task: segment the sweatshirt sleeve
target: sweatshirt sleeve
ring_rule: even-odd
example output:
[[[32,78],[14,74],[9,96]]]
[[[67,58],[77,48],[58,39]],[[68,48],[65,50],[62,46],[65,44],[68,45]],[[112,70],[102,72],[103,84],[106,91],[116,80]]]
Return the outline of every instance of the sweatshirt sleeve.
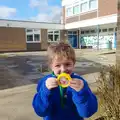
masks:
[[[96,111],[97,113],[98,108],[98,104],[96,96],[93,94],[88,85],[86,81],[82,78],[83,82],[84,82],[84,86],[82,90],[78,92],[77,93],[74,89],[73,92],[73,96],[72,98],[75,105],[80,116],[84,118],[88,118],[92,116]]]
[[[43,117],[48,116],[46,115],[50,114],[51,108],[51,104],[52,104],[50,100],[49,101],[50,94],[51,96],[51,91],[47,89],[46,84],[45,86],[45,82],[47,78],[46,76],[45,78],[41,79],[38,84],[37,89],[37,93],[34,95],[32,103],[34,110],[38,116]]]

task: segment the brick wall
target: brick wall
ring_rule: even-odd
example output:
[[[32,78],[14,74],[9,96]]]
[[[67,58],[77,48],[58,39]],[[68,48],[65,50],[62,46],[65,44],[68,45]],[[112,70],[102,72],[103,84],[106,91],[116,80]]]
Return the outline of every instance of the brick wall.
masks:
[[[65,30],[61,30],[60,33],[60,40],[63,40],[64,41],[68,40],[67,35],[67,31]]]
[[[117,14],[117,0],[98,0],[98,13],[99,17],[104,16],[115,14]]]
[[[19,51],[24,50],[22,51],[26,50],[26,38],[25,29],[23,28],[14,28],[8,27],[10,28],[4,27],[0,27],[0,52],[5,51]]]
[[[47,40],[48,38],[47,33],[47,29],[41,29],[41,50],[46,50],[48,46],[48,41]]]
[[[66,17],[65,12],[65,6],[63,6],[62,11],[63,23],[64,25],[65,23],[65,15]]]
[[[40,51],[41,49],[41,43],[27,43],[27,51]]]

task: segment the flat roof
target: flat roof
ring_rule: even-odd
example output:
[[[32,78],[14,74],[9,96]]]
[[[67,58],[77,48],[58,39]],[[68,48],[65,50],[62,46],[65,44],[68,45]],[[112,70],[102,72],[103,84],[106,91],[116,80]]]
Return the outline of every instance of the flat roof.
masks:
[[[54,29],[61,30],[65,29],[65,28],[64,24],[59,23],[55,23],[41,22],[29,21],[15,20],[0,19],[0,27],[11,27],[26,28],[36,28],[40,29],[38,28],[43,29]]]

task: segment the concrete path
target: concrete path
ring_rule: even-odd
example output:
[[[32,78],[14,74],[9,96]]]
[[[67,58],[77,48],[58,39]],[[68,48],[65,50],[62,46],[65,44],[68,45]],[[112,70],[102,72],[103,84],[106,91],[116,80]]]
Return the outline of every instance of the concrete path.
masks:
[[[32,107],[32,100],[34,95],[36,91],[35,92],[36,88],[36,84],[31,84],[33,85],[27,85],[19,87],[16,87],[11,89],[1,90],[0,93],[0,120],[42,120],[42,118],[41,118],[35,114],[35,113]]]
[[[28,75],[27,77],[25,73],[22,77],[20,74],[15,74],[15,71],[19,71],[18,73],[21,73],[21,71],[16,69],[13,72],[13,69],[10,73],[8,70],[8,77],[6,73],[8,67],[4,69],[1,66],[4,65],[6,61],[2,61],[0,58],[1,62],[2,65],[0,66],[0,77],[0,81],[3,81],[2,83],[6,84],[4,80],[8,80],[6,81],[9,82],[12,80],[14,80],[13,84],[11,84],[12,88],[10,88],[7,86],[5,87],[10,89],[0,90],[0,120],[40,120],[40,119],[34,112],[32,106],[32,100],[35,93],[36,85],[36,81],[28,81],[25,85],[25,80],[29,80],[31,78],[36,78],[36,80],[38,76],[35,75],[33,71],[30,71],[29,77]],[[96,66],[98,69],[100,65],[108,65],[109,63],[111,64],[115,64],[115,56],[113,55],[106,55],[101,52],[99,53],[92,53],[91,51],[85,52],[83,54],[79,51],[76,50],[77,57],[78,59],[76,67],[76,72],[81,72],[82,74],[82,70],[84,72],[83,77],[87,80],[92,90],[92,91],[96,91],[96,80],[99,74],[99,71],[97,71]],[[20,86],[14,86],[17,82],[21,84]],[[83,63],[82,59],[86,59],[88,61],[84,61]],[[91,68],[93,68],[94,72],[92,72],[91,73]],[[9,65],[11,65],[11,61],[9,61]],[[14,76],[10,77],[11,73]],[[3,86],[4,85],[0,82],[1,86]],[[37,53],[35,54],[39,54],[43,55],[41,53]],[[85,71],[89,70],[90,72],[85,72]],[[18,53],[22,55],[24,53]],[[77,69],[77,67],[80,67],[80,69]],[[13,53],[13,57],[14,55],[16,53]],[[81,58],[79,62],[79,57]],[[29,62],[27,63],[32,63],[28,60]],[[13,68],[15,67],[13,66],[12,66]],[[100,57],[103,56],[105,57]],[[29,71],[30,67],[28,70]],[[44,53],[45,55],[45,52]],[[33,58],[34,60],[34,57]],[[33,75],[30,75],[31,74]],[[16,78],[18,79],[15,79]]]
[[[11,89],[8,89],[0,91],[0,120],[43,120],[39,118],[34,112],[32,106],[32,100],[33,96],[35,93],[35,91],[36,85],[32,84],[34,85],[28,85],[15,88]]]

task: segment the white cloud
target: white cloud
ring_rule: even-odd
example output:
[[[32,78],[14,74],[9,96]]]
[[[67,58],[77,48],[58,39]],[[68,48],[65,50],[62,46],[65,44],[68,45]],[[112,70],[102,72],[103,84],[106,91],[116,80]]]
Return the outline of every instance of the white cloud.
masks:
[[[35,8],[33,7],[38,7],[40,4],[39,0],[30,0],[30,5],[29,3],[30,7]]]
[[[6,6],[0,6],[0,18],[4,19],[14,16],[16,13],[16,9],[14,8],[10,8]]]
[[[31,17],[31,19],[35,21],[46,22],[60,22],[61,12],[61,7],[57,5],[51,6],[48,4],[48,0],[30,0],[30,4],[29,4],[31,8],[37,8],[39,11],[38,15]]]

